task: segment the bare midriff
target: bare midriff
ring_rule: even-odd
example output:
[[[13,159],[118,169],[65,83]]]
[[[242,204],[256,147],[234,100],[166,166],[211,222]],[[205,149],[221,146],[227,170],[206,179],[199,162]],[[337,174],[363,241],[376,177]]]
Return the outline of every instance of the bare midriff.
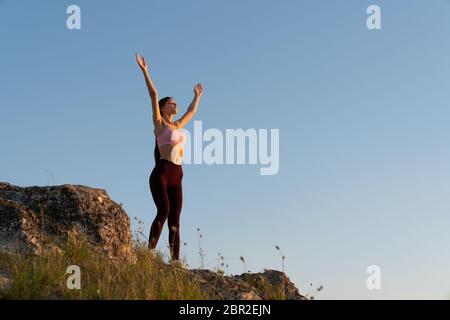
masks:
[[[170,143],[168,144],[158,145],[159,150],[161,159],[165,159],[174,163],[178,165],[182,165],[182,159],[184,152],[183,144],[181,143]],[[178,129],[177,128],[165,124],[161,126],[158,130],[155,127],[155,136],[157,137],[168,127],[174,130]]]
[[[183,154],[184,153],[183,146],[180,144],[173,145],[167,144],[168,145],[163,145],[159,147],[160,154],[160,158],[168,160],[176,164],[180,165],[182,164],[182,160]]]

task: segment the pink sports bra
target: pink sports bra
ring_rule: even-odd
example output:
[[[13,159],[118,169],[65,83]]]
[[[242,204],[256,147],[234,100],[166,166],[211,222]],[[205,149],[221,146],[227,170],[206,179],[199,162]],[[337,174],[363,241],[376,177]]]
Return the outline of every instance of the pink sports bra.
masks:
[[[157,136],[158,147],[159,146],[160,146],[168,144],[176,145],[177,144],[185,144],[186,140],[186,135],[183,131],[182,129],[174,129],[168,126]]]

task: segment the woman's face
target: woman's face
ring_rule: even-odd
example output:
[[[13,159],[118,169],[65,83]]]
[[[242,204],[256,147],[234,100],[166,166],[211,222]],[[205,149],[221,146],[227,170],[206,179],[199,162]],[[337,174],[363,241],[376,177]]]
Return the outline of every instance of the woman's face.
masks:
[[[177,104],[175,100],[171,98],[165,104],[163,108],[163,112],[167,114],[168,115],[173,115],[177,114],[178,110],[178,108]]]

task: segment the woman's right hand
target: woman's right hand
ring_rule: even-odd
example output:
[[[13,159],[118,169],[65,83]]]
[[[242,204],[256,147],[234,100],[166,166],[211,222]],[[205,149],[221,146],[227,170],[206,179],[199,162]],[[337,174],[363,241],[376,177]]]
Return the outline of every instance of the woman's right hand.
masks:
[[[136,60],[138,64],[142,71],[148,70],[147,69],[147,63],[144,57],[140,58],[140,57],[137,52],[136,55]]]

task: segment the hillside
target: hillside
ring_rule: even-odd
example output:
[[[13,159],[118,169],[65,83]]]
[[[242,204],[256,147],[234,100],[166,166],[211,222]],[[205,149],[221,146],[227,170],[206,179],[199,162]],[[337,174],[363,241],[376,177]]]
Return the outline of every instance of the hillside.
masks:
[[[105,190],[79,185],[70,185],[39,187],[19,187],[6,183],[0,183],[0,298],[13,299],[31,298],[50,299],[195,299],[244,300],[281,299],[302,300],[306,299],[284,273],[276,270],[265,270],[259,273],[247,273],[227,276],[222,273],[205,269],[189,269],[182,265],[166,263],[162,254],[149,252],[145,244],[132,237],[129,217],[122,207],[111,199]],[[79,268],[79,288],[70,285],[74,274],[70,266]]]

